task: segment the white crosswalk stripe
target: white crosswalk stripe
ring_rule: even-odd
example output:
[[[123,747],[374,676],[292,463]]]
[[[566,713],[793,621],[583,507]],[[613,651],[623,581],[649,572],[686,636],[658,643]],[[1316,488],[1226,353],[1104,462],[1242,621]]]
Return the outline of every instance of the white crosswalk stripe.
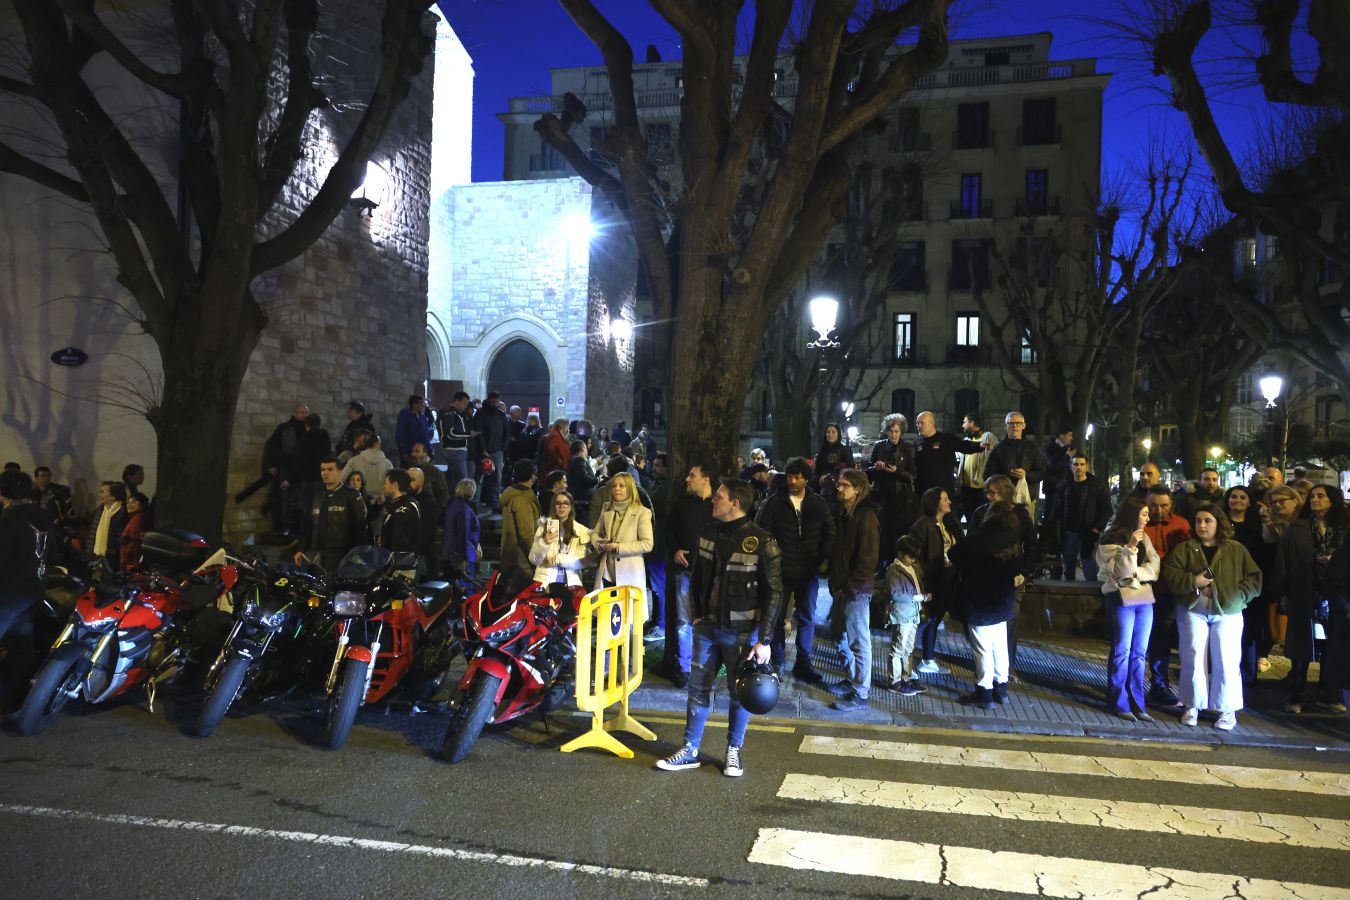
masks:
[[[778,797],[917,811],[982,816],[1014,820],[1058,823],[1237,840],[1350,851],[1350,821],[1332,819],[1126,801],[810,775],[787,774]]]
[[[966,747],[818,736],[805,736],[800,748],[800,752],[847,757],[861,757],[902,762],[1076,775],[1145,780],[1196,785],[1300,792],[1334,796],[1350,796],[1350,775],[1331,772],[1288,770],[1137,759]]]
[[[1334,772],[1214,765],[1196,763],[814,736],[806,736],[798,751],[816,758],[844,757],[902,763],[906,781],[788,772],[778,792],[779,798],[812,803],[990,819],[992,834],[1008,834],[997,822],[1036,822],[1169,836],[1169,840],[1215,839],[1253,846],[1270,845],[1337,854],[1350,851],[1350,820],[1222,807],[1225,791],[1240,790],[1249,798],[1274,798],[1277,791],[1331,798],[1350,795],[1350,776]],[[1190,871],[1127,856],[1125,862],[877,837],[877,818],[868,818],[864,836],[762,826],[747,859],[762,865],[950,887],[1056,897],[1136,898],[1144,894],[1163,900],[1210,900],[1215,897],[1350,900],[1350,888],[1246,876],[1237,872]],[[916,763],[1101,778],[1104,787],[1124,778],[1218,789],[1213,807],[917,783]],[[1241,852],[1218,855],[1197,851],[1196,856],[1221,869],[1228,863],[1242,870]],[[1111,840],[1093,840],[1073,845],[1115,847]],[[912,822],[902,832],[913,837]]]

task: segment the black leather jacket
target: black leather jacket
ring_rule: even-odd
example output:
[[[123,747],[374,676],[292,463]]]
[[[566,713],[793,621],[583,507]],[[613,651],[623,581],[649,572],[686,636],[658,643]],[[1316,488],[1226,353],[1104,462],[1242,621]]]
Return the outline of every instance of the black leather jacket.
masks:
[[[417,553],[423,552],[423,536],[420,510],[414,498],[407,493],[395,499],[387,502],[385,512],[386,516],[381,528],[379,545],[385,549],[396,552],[403,551]]]
[[[323,490],[315,492],[309,509],[304,544],[307,551],[339,550],[345,551],[367,542],[367,514],[365,502],[356,490],[340,484],[334,491]]]
[[[717,627],[745,633],[757,629],[760,642],[767,642],[773,633],[773,628],[782,613],[783,595],[780,561],[781,553],[778,543],[768,532],[753,523],[748,516],[727,523],[717,522],[705,529],[699,539],[698,556],[694,562],[690,592],[693,621],[715,613]],[[718,602],[714,611],[712,597],[714,583],[718,584]]]
[[[834,541],[835,525],[827,502],[817,494],[806,491],[799,514],[793,505],[788,492],[785,488],[769,496],[761,505],[755,522],[773,535],[780,545],[784,579],[799,579],[816,572],[827,559]]]

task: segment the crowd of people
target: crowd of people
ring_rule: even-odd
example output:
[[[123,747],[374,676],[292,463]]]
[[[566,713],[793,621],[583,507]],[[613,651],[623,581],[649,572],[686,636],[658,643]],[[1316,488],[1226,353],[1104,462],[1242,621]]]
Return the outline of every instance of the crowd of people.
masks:
[[[483,515],[501,515],[498,564],[527,569],[539,581],[591,586],[636,585],[647,595],[647,640],[665,645],[659,673],[690,693],[686,746],[663,769],[695,765],[714,677],[723,663],[753,655],[786,676],[790,621],[794,679],[832,693],[836,710],[864,709],[875,682],[907,696],[924,692],[923,676],[946,673],[935,652],[939,628],[948,617],[962,625],[977,681],[962,702],[989,710],[1007,702],[1015,677],[1017,601],[1031,572],[1098,583],[1111,627],[1107,703],[1123,721],[1150,721],[1150,708],[1172,711],[1187,726],[1210,714],[1217,729],[1235,728],[1245,683],[1267,670],[1277,649],[1292,661],[1286,712],[1345,711],[1338,692],[1347,660],[1347,516],[1341,491],[1271,469],[1223,492],[1218,471],[1206,468],[1195,484],[1170,490],[1149,462],[1134,487],[1116,499],[1065,430],[1038,446],[1025,436],[1026,417],[1010,411],[998,439],[970,414],[958,434],[942,432],[930,411],[916,415],[914,436],[904,415],[887,415],[871,449],[854,447],[831,422],[814,459],[792,458],[776,468],[761,448],[734,475],[698,459],[674,474],[646,425],[634,433],[561,417],[547,425],[491,392],[478,403],[461,391],[439,412],[418,395],[396,414],[391,447],[362,403],[352,400],[336,444],[304,403],[276,428],[264,447],[261,478],[273,527],[300,562],[332,570],[350,548],[370,543],[419,555],[419,574],[469,578],[485,573]],[[140,492],[144,470],[128,465],[120,481],[101,484],[89,546],[115,570],[136,566],[140,536],[153,524],[153,502]],[[70,493],[41,465],[33,473],[5,472],[3,535],[29,515],[56,524],[73,516]],[[829,684],[812,662],[818,620],[843,658],[844,678]],[[873,665],[872,628],[889,630],[890,653]],[[732,745],[739,748],[745,725],[733,694]],[[831,600],[827,617],[816,608],[822,576]],[[1323,674],[1309,695],[1308,666],[1320,659]],[[0,588],[0,602],[13,606],[17,589]],[[1174,649],[1179,654],[1180,680],[1169,680]]]

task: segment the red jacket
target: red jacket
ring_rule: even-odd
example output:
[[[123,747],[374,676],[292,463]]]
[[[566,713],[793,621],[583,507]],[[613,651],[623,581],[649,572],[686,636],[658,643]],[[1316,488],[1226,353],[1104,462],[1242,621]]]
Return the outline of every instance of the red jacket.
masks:
[[[1174,512],[1162,523],[1149,522],[1145,527],[1145,532],[1152,543],[1160,560],[1165,559],[1173,548],[1188,541],[1192,535],[1191,526],[1185,517]],[[1154,585],[1154,591],[1157,596],[1171,596],[1163,582],[1159,579]]]
[[[133,571],[139,564],[141,556],[142,540],[147,524],[147,516],[143,510],[130,516],[122,532],[119,547],[119,571],[128,572]]]
[[[550,429],[540,451],[539,464],[539,474],[543,477],[556,470],[566,471],[571,457],[570,443],[565,435],[554,429]]]

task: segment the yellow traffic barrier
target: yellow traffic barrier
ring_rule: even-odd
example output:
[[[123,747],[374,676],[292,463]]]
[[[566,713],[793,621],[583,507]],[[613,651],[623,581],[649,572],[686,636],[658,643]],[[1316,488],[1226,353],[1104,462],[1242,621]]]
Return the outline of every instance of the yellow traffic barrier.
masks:
[[[644,647],[642,637],[645,618],[645,601],[643,589],[633,586],[618,586],[592,592],[584,598],[578,611],[577,629],[576,701],[579,710],[592,713],[591,727],[587,732],[560,747],[564,753],[591,746],[607,750],[622,758],[631,759],[634,753],[608,732],[616,730],[625,731],[647,740],[655,740],[655,734],[629,716],[628,697],[642,682]],[[603,718],[604,710],[615,703],[619,704],[619,715],[606,723]]]

